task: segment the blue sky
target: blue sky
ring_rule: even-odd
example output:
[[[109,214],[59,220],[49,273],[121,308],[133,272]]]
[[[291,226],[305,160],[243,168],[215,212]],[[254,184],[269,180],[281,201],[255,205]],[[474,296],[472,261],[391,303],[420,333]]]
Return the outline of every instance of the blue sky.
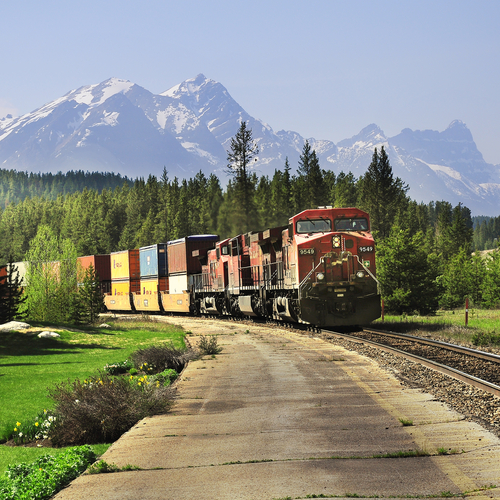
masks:
[[[100,82],[112,76],[127,79],[157,94],[200,73],[223,84],[235,100],[253,116],[266,122],[276,130],[294,130],[307,137],[337,141],[353,136],[370,123],[377,123],[388,136],[397,135],[403,128],[443,130],[456,118],[466,123],[486,161],[500,165],[500,29],[500,3],[496,0],[372,0],[246,1],[90,0],[79,2],[71,0],[6,0],[0,3],[1,37],[0,116],[29,112],[75,88]]]

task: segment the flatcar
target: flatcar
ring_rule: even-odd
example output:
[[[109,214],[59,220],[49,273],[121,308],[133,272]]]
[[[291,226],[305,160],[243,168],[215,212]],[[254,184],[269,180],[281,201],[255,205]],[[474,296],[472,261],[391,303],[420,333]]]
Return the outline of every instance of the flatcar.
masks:
[[[105,295],[105,303],[108,310],[154,312],[181,312],[195,314],[264,318],[322,326],[345,326],[366,324],[381,316],[379,284],[376,277],[375,246],[370,230],[370,221],[368,213],[356,208],[320,207],[303,211],[289,219],[289,225],[240,235],[220,241],[216,235],[196,235],[140,249],[111,254],[111,292]]]

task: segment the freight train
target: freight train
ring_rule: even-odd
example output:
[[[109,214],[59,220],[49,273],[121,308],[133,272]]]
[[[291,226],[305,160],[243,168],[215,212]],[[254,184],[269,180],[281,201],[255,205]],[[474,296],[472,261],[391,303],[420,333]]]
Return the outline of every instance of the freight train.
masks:
[[[94,255],[77,258],[83,270],[92,264],[98,274],[106,308],[110,311],[153,313],[180,313],[259,318],[304,323],[317,327],[364,325],[381,316],[380,290],[376,275],[374,241],[370,231],[369,214],[356,208],[320,207],[303,211],[289,219],[289,225],[240,235],[222,240],[216,235],[195,235],[155,245],[103,255]],[[26,262],[15,263],[22,278],[26,272]]]
[[[112,253],[108,256],[100,256],[109,264],[98,262],[99,255],[80,258],[83,265],[93,260],[106,292],[104,298],[108,311],[129,311],[151,313],[188,313],[192,314],[264,318],[322,326],[345,326],[366,324],[381,316],[379,283],[376,278],[374,241],[370,231],[369,214],[356,208],[322,207],[303,211],[289,219],[288,226],[271,228],[260,232],[253,232],[222,240],[215,235],[196,235],[138,249]]]

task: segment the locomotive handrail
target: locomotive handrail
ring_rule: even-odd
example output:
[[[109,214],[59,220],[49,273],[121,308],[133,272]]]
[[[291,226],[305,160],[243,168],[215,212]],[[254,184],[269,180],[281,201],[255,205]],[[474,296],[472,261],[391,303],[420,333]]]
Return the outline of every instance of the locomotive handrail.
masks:
[[[313,268],[311,270],[302,281],[299,285],[298,290],[298,298],[301,299],[302,297],[302,292],[301,294],[302,288],[303,286],[310,277],[323,262],[323,257],[321,257],[319,263]]]
[[[381,287],[381,285],[379,281],[373,274],[362,262],[359,258],[359,257],[357,254],[355,255],[358,261],[358,262],[363,268],[377,284],[377,293],[380,293]]]

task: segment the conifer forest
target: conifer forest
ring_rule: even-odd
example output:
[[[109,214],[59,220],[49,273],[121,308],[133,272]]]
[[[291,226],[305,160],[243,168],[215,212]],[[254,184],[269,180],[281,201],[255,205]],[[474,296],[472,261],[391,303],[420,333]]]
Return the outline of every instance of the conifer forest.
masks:
[[[115,174],[73,172],[53,174],[32,174],[0,169],[0,264],[25,260],[40,227],[48,227],[59,242],[68,241],[78,256],[109,253],[120,250],[137,248],[194,234],[216,233],[221,238],[287,224],[289,217],[305,209],[331,205],[335,207],[357,206],[371,215],[372,228],[377,244],[377,267],[387,309],[400,313],[427,312],[461,306],[466,295],[478,306],[495,307],[500,306],[500,256],[498,250],[482,255],[477,250],[497,249],[500,232],[500,217],[472,217],[469,209],[461,204],[455,206],[439,200],[426,204],[411,200],[407,194],[409,187],[394,175],[384,148],[375,151],[365,174],[358,178],[349,173],[326,171],[320,167],[316,153],[306,141],[294,175],[287,159],[272,177],[259,175],[248,168],[249,160],[259,151],[252,146],[251,131],[240,130],[243,143],[234,142],[228,154],[227,176],[205,175],[201,172],[189,179],[170,178],[165,168],[160,179],[153,176],[131,180]],[[250,156],[238,156],[239,147]]]

